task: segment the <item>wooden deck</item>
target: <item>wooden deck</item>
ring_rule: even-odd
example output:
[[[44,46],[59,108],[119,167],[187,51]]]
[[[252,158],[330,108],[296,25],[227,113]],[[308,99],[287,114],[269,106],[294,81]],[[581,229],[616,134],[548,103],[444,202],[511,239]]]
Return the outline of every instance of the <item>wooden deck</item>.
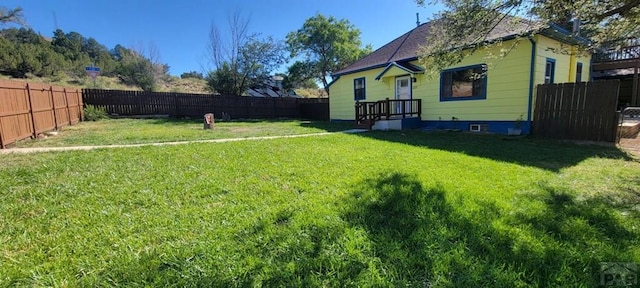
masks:
[[[613,71],[627,69],[633,69],[632,91],[630,96],[630,104],[633,106],[640,106],[640,38],[632,38],[624,40],[623,43],[612,43],[609,47],[611,48],[603,49],[593,55],[593,61],[591,67],[593,72],[600,71]]]
[[[411,117],[421,117],[421,99],[388,99],[373,102],[357,101],[355,107],[355,121],[356,127],[371,130],[376,121],[382,120],[399,119],[403,119]]]

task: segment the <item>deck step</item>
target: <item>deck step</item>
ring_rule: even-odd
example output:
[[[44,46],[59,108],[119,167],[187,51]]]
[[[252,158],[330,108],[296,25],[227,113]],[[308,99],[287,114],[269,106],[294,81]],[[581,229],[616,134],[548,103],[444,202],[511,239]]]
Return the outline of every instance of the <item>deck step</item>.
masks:
[[[371,128],[373,125],[375,121],[375,120],[370,119],[366,119],[364,120],[358,121],[355,126],[356,128],[365,129],[371,130]]]

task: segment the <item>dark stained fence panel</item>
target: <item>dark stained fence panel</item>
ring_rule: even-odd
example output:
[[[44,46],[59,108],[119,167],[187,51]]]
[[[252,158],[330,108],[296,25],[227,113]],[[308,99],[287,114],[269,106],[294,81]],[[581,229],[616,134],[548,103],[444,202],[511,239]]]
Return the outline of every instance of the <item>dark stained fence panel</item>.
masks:
[[[84,104],[105,108],[109,114],[126,116],[149,115],[168,115],[176,117],[200,117],[208,113],[213,113],[216,118],[221,118],[224,112],[233,118],[260,119],[289,118],[300,118],[328,120],[328,99],[279,98],[273,97],[253,97],[163,92],[123,91],[117,90],[83,89],[82,94]]]
[[[300,105],[301,118],[313,120],[327,121],[330,120],[329,107],[328,103],[304,103]]]
[[[533,131],[534,135],[548,138],[577,140],[614,142],[616,138],[617,118],[616,108],[619,88],[619,80],[598,81],[576,83],[542,84],[537,86]]]

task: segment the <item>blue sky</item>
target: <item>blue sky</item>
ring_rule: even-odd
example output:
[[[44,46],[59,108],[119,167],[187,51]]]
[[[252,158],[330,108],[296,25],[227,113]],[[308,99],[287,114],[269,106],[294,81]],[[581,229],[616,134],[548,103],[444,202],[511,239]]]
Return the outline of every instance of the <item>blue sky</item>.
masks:
[[[184,0],[180,1],[158,0],[132,0],[124,1],[110,0],[4,0],[1,5],[11,8],[22,6],[28,26],[49,38],[57,27],[66,32],[76,31],[86,37],[92,37],[111,49],[117,44],[132,48],[148,47],[152,44],[159,51],[161,62],[169,64],[172,76],[193,70],[202,72],[202,64],[206,63],[206,48],[211,24],[215,23],[222,30],[226,29],[228,16],[235,11],[240,11],[242,15],[250,17],[249,31],[284,40],[287,33],[299,29],[305,20],[317,13],[342,19],[347,19],[360,30],[363,43],[370,44],[376,49],[416,26],[416,13],[420,13],[421,22],[427,21],[440,7],[436,6],[418,7],[413,0],[242,0],[226,1]]]

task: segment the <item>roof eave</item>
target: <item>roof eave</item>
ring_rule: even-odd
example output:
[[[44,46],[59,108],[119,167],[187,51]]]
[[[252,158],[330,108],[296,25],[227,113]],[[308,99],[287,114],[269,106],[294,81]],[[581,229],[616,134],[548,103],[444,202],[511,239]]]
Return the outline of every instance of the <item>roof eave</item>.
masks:
[[[539,31],[540,34],[551,38],[557,40],[571,44],[589,44],[592,42],[588,39],[580,36],[575,35],[571,32],[555,24],[550,24],[549,26]]]
[[[398,62],[413,61],[417,60],[419,58],[417,56],[413,56],[415,57],[411,57],[397,60],[390,62],[374,65],[361,68],[353,70],[343,71],[339,71],[333,74],[330,75],[333,77],[337,77],[345,75],[350,74],[356,73],[369,70],[374,69],[385,67],[389,65],[394,62]]]
[[[376,76],[375,80],[380,80],[386,72],[392,68],[392,67],[396,67],[412,75],[415,74],[417,74],[424,73],[424,69],[422,69],[418,71],[413,71],[397,63],[397,61],[396,61],[389,63],[383,71]]]
[[[341,77],[339,76],[333,76],[332,74],[332,80],[331,82],[327,84],[327,89],[328,89]]]

